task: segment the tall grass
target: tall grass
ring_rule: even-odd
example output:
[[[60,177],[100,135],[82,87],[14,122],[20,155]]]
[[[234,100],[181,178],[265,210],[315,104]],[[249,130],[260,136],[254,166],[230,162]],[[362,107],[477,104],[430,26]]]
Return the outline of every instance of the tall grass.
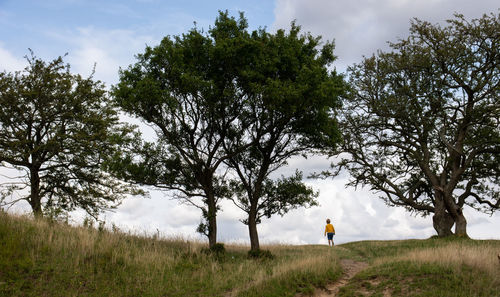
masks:
[[[463,243],[452,243],[444,246],[412,251],[404,255],[397,257],[398,260],[405,261],[410,261],[418,263],[434,263],[439,265],[457,268],[460,267],[467,266],[473,269],[482,271],[490,275],[498,281],[500,282],[500,264],[496,256],[500,253],[500,248],[499,244],[487,243],[480,245],[467,245]]]
[[[251,259],[247,257],[248,246],[228,245],[224,254],[217,256],[206,252],[206,247],[204,243],[176,238],[168,239],[150,238],[143,236],[84,227],[74,227],[64,224],[9,215],[0,212],[0,295],[5,296],[292,296],[297,292],[312,292],[315,286],[321,286],[336,276],[341,275],[335,254],[326,246],[299,247],[276,245],[267,247],[275,257],[271,259]]]

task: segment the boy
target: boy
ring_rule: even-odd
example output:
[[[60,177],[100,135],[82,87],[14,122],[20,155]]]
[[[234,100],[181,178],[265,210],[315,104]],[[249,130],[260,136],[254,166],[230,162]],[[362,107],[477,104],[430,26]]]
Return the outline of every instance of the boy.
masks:
[[[330,219],[327,219],[326,222],[327,224],[325,228],[325,235],[327,235],[329,247],[331,245],[333,248],[334,244],[333,239],[333,235],[335,235],[335,230],[332,224],[330,224]]]

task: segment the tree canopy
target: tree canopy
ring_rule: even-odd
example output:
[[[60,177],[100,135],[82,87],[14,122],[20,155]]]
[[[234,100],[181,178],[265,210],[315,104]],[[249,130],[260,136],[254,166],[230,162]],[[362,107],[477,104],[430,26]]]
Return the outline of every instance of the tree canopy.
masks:
[[[393,51],[378,53],[349,68],[348,72],[352,89],[349,96],[345,98],[340,118],[340,125],[344,138],[343,145],[332,154],[341,157],[341,161],[332,165],[335,169],[334,174],[345,168],[353,176],[349,186],[366,185],[378,193],[390,205],[404,207],[408,210],[424,215],[433,214],[433,224],[439,236],[452,235],[451,228],[455,223],[455,234],[466,236],[466,220],[462,211],[465,206],[481,211],[492,213],[500,208],[499,182],[500,172],[500,102],[499,98],[500,64],[500,15],[490,14],[468,22],[462,15],[457,15],[444,27],[416,19],[412,22],[409,37],[390,44]]]
[[[1,185],[1,202],[9,204],[24,200],[29,203],[35,215],[40,216],[47,212],[70,211],[80,207],[95,217],[100,211],[117,205],[126,193],[140,193],[137,189],[119,181],[104,170],[109,159],[128,138],[130,128],[119,123],[116,110],[109,99],[102,83],[89,78],[83,78],[70,72],[70,66],[64,64],[62,56],[47,63],[31,54],[27,59],[29,64],[23,72],[10,73],[4,72],[0,74],[0,164],[16,169],[19,173],[19,177]]]

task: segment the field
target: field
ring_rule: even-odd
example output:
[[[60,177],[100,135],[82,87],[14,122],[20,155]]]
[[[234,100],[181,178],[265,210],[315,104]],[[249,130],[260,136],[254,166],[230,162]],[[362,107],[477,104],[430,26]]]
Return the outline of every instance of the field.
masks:
[[[369,241],[348,243],[331,248],[313,245],[301,246],[274,245],[264,247],[274,256],[257,259],[247,257],[248,246],[226,245],[225,251],[217,254],[209,253],[203,243],[183,240],[141,236],[110,230],[70,226],[66,224],[9,215],[0,211],[0,296],[314,296],[329,296],[328,288],[343,278],[343,262],[364,263],[364,269],[345,282],[338,290],[337,296],[500,296],[500,265],[497,255],[500,251],[500,241],[482,241],[459,238],[395,241]]]

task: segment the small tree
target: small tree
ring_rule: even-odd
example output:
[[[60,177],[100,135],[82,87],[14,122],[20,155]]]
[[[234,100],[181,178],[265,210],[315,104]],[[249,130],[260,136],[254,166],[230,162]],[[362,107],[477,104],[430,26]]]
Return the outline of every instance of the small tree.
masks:
[[[119,124],[117,113],[108,98],[102,83],[70,73],[70,65],[63,65],[63,58],[59,57],[48,63],[37,58],[32,54],[27,59],[29,64],[23,72],[9,73],[0,73],[0,161],[2,165],[12,167],[20,172],[20,177],[14,181],[2,184],[1,200],[3,204],[12,204],[23,200],[29,203],[35,216],[41,216],[48,211],[70,211],[80,207],[95,218],[101,210],[113,207],[128,193],[138,193],[136,189],[115,179],[108,173],[104,171],[109,156],[113,156],[118,148],[128,139],[130,128]]]
[[[293,23],[288,34],[283,30],[279,30],[274,35],[263,31],[254,32],[253,37],[261,44],[254,67],[246,72],[246,88],[251,95],[240,115],[243,121],[249,122],[248,127],[237,141],[236,147],[252,144],[249,148],[226,161],[239,177],[238,189],[244,190],[244,196],[240,191],[232,199],[239,208],[246,212],[248,216],[243,222],[248,225],[252,250],[259,250],[257,226],[263,216],[269,217],[276,213],[283,214],[294,207],[316,205],[315,199],[318,195],[302,183],[300,171],[291,177],[275,182],[268,177],[271,173],[286,165],[289,158],[310,153],[317,149],[334,146],[340,139],[333,113],[338,104],[338,97],[344,90],[343,78],[334,72],[330,72],[326,69],[334,60],[333,43],[326,42],[323,47],[319,46],[320,38],[315,38],[308,34],[300,34],[300,28]]]
[[[409,38],[390,44],[394,51],[387,53],[380,52],[349,69],[352,88],[351,96],[346,98],[340,124],[344,137],[344,143],[334,154],[343,158],[341,162],[331,165],[338,171],[345,167],[354,179],[348,185],[368,185],[374,190],[383,194],[381,198],[393,206],[404,206],[407,210],[425,215],[433,213],[433,225],[439,236],[452,235],[451,228],[455,223],[455,234],[466,236],[466,221],[462,208],[467,205],[477,210],[492,213],[500,207],[499,181],[500,173],[500,100],[499,86],[500,80],[500,16],[492,14],[469,22],[460,15],[449,21],[447,28],[417,20],[412,23]]]

